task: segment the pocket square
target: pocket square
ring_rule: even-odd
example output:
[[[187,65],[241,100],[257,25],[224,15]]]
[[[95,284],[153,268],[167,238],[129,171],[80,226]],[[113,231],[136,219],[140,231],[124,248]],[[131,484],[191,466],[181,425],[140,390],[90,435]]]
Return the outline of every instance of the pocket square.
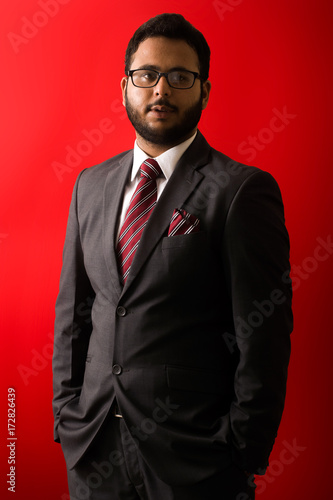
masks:
[[[169,227],[168,236],[172,236],[181,235],[192,233],[199,232],[200,220],[195,216],[190,214],[183,209],[175,209]]]

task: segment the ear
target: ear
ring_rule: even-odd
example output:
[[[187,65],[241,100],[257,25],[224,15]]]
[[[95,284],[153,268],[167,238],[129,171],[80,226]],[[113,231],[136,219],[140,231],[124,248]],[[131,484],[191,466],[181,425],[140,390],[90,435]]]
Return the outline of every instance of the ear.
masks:
[[[121,84],[122,96],[123,100],[122,102],[125,107],[125,95],[128,79],[128,77],[123,77],[120,84]]]
[[[208,80],[202,84],[202,109],[205,109],[207,106],[209,98],[211,87],[211,82]]]

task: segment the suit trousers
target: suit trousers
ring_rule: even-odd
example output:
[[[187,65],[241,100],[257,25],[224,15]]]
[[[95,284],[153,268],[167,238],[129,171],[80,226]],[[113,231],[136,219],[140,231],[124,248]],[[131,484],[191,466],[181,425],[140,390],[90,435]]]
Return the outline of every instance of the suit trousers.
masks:
[[[166,484],[156,476],[148,465],[141,457],[136,444],[128,430],[123,419],[115,417],[110,413],[103,425],[95,441],[74,469],[68,471],[68,483],[71,500],[255,500],[255,485],[251,477],[234,465],[230,466],[218,474],[201,482],[185,486],[174,486]]]

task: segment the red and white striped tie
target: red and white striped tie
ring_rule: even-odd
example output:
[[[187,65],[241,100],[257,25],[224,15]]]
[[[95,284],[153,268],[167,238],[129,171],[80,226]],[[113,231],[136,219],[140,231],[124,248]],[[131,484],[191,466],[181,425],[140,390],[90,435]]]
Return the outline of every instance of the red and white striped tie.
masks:
[[[141,178],[132,197],[122,226],[120,232],[117,247],[117,256],[121,275],[124,284],[126,282],[135,253],[140,241],[141,235],[156,204],[157,194],[156,179],[162,172],[156,160],[148,158],[142,164],[140,168]]]

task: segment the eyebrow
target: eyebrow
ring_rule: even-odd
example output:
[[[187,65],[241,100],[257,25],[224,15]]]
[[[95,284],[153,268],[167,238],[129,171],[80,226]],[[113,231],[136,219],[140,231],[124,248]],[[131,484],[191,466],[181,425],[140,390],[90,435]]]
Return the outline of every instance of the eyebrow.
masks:
[[[161,67],[156,65],[152,65],[146,64],[147,65],[142,65],[139,67],[134,69],[139,69],[154,70],[159,72],[161,71]],[[177,66],[169,69],[167,72],[176,71],[193,71],[181,66]]]

